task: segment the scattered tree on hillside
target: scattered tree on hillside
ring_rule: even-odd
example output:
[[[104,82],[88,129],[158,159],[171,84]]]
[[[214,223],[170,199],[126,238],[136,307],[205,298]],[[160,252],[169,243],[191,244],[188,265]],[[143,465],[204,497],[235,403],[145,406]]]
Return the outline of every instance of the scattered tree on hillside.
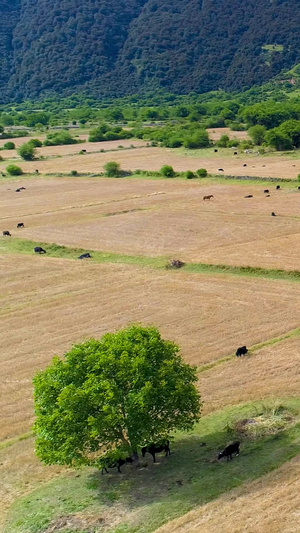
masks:
[[[259,145],[260,146],[265,141],[266,129],[264,126],[260,125],[256,125],[249,128],[248,133],[255,145]]]
[[[179,348],[173,342],[163,340],[157,328],[137,326],[133,325],[114,334],[105,334],[101,340],[91,340],[75,346],[62,359],[55,357],[47,368],[36,375],[34,379],[34,387],[36,446],[37,455],[45,464],[88,465],[100,466],[107,457],[122,457],[137,453],[139,448],[146,443],[157,442],[167,437],[174,430],[191,430],[200,415],[201,402],[199,394],[194,384],[197,380],[196,368],[184,363],[179,354]]]

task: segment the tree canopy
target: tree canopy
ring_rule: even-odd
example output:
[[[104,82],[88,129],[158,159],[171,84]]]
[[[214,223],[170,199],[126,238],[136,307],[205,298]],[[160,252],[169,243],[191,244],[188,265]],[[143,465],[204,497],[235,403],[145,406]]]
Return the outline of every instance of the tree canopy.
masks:
[[[141,446],[164,439],[175,429],[190,430],[199,418],[201,405],[200,396],[194,384],[197,380],[195,368],[183,362],[177,345],[170,341],[163,340],[158,330],[154,327],[145,327],[134,325],[115,333],[108,333],[99,340],[92,339],[72,347],[62,360],[56,356],[47,368],[36,375],[34,379],[34,387],[36,446],[36,453],[45,464],[64,464],[76,467],[83,464],[99,466],[109,457],[121,457],[125,454],[136,453]]]

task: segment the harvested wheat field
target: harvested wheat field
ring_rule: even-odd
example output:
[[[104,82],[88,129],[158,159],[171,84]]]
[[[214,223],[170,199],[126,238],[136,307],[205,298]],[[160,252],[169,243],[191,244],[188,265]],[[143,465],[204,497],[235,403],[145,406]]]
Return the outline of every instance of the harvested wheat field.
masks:
[[[300,366],[300,330],[297,336],[277,343],[268,345],[241,358],[235,358],[231,361],[223,363],[211,369],[199,374],[199,388],[205,401],[204,407],[205,413],[219,409],[227,405],[237,404],[252,400],[262,400],[266,398],[272,398],[288,396],[299,396]]]
[[[91,143],[87,142],[77,144],[67,145],[47,146],[36,148],[36,157],[39,158],[59,157],[60,158],[69,156],[71,158],[69,162],[72,163],[72,157],[76,154],[83,150],[86,150],[86,154],[79,155],[80,157],[103,150],[108,151],[117,151],[121,145],[125,149],[130,149],[138,147],[143,147],[147,145],[147,141],[128,139],[124,139],[122,140],[99,142],[95,142]],[[1,150],[1,156],[5,159],[10,159],[17,158],[21,165],[23,162],[18,155],[16,150]],[[19,143],[15,143],[16,147],[23,143],[17,142]],[[22,142],[27,142],[31,139],[27,137],[27,140]],[[112,153],[110,157],[115,157]],[[44,139],[39,136],[40,140]]]
[[[221,136],[226,135],[231,139],[238,139],[239,141],[244,140],[248,140],[249,136],[247,131],[233,131],[229,128],[225,127],[221,128],[207,128],[207,133],[209,134],[209,138],[214,141],[218,141],[221,137]]]
[[[223,168],[224,174],[238,176],[252,176],[271,177],[296,179],[300,171],[300,161],[287,154],[267,156],[262,156],[243,154],[234,157],[231,149],[224,155],[217,154],[211,149],[208,155],[202,156],[200,150],[191,154],[187,151],[156,147],[141,147],[133,150],[120,150],[116,152],[96,153],[88,153],[84,155],[74,155],[70,157],[64,157],[33,161],[20,161],[22,168],[25,172],[33,172],[37,169],[42,173],[69,173],[73,170],[80,172],[98,173],[103,171],[103,165],[112,160],[119,162],[123,170],[129,170],[133,171],[137,169],[158,171],[164,164],[172,165],[175,171],[185,171],[190,170],[195,171],[200,168],[206,168],[210,174],[220,174],[219,168]],[[4,171],[8,161],[2,161],[0,165],[0,170]],[[78,153],[82,148],[87,148],[88,144],[76,145]],[[69,153],[70,147],[66,146],[63,153]],[[137,141],[131,139],[131,144],[135,145]],[[117,142],[124,145],[123,141]]]
[[[217,499],[158,529],[156,533],[210,533],[214,532],[231,533],[285,533],[295,533],[299,532],[300,482],[300,455],[273,472],[260,479],[229,492]]]
[[[283,188],[277,192],[273,184],[268,185],[271,196],[265,197],[263,186],[245,183],[234,185],[207,184],[200,181],[190,182],[166,180],[121,179],[65,178],[36,179],[11,181],[1,184],[0,217],[2,229],[10,231],[13,236],[21,236],[28,239],[117,253],[153,256],[177,257],[184,261],[293,270],[300,267],[300,193],[297,189]],[[26,227],[17,233],[16,225],[22,220]],[[212,201],[203,201],[203,195],[214,194]],[[15,193],[15,187],[26,186],[26,190],[21,193]],[[249,192],[254,198],[243,198]],[[272,211],[276,213],[276,217],[271,216]]]
[[[1,377],[1,416],[0,435],[1,439],[13,437],[27,431],[32,421],[32,377],[38,369],[44,368],[55,354],[62,355],[72,344],[92,336],[99,337],[106,332],[120,329],[130,323],[140,321],[145,324],[153,324],[159,327],[164,337],[175,340],[180,346],[185,359],[197,365],[218,359],[233,352],[238,345],[245,343],[250,346],[278,335],[298,326],[300,318],[300,285],[283,281],[261,280],[239,277],[202,275],[153,270],[134,266],[111,264],[88,264],[73,260],[13,255],[4,255],[1,260],[1,358],[0,365]]]

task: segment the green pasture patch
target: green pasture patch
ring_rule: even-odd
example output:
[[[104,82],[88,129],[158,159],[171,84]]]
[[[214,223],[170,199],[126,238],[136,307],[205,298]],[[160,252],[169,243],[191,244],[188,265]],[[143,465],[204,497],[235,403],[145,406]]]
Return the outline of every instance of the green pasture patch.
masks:
[[[76,528],[60,528],[61,532],[109,531],[115,533],[151,533],[163,524],[184,514],[192,509],[215,499],[234,488],[250,482],[276,469],[299,453],[300,439],[300,398],[260,402],[250,402],[244,405],[231,407],[202,418],[190,434],[177,433],[171,443],[172,456],[166,458],[160,455],[155,466],[149,454],[142,460],[139,468],[124,466],[121,475],[113,470],[103,477],[99,471],[86,468],[63,475],[15,501],[10,509],[3,533],[41,533],[51,527],[68,517],[70,523],[75,520]],[[241,441],[241,455],[229,462],[216,460],[218,451],[237,438]],[[238,432],[239,421],[252,418],[263,420],[263,429],[247,437]],[[90,516],[98,524],[87,529],[84,525]]]

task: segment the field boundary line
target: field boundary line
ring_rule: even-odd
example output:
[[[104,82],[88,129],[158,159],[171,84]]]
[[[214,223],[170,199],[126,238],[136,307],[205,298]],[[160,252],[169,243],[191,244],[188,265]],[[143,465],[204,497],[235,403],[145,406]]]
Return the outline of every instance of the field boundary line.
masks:
[[[249,348],[248,352],[252,354],[266,346],[269,346],[277,344],[291,338],[295,337],[300,336],[300,327],[298,327],[280,335],[255,344]],[[209,363],[197,367],[197,373],[199,374],[225,363],[233,360],[236,356],[234,353],[229,355],[221,358]]]
[[[52,257],[70,259],[77,259],[77,256],[87,252],[94,255],[89,260],[94,263],[102,263],[104,262],[140,265],[158,269],[165,269],[170,258],[163,256],[158,256],[154,257],[141,255],[130,255],[92,250],[87,248],[71,247],[38,241],[33,241],[25,239],[4,237],[0,242],[0,252],[27,254],[34,255],[33,248],[37,246],[41,246],[46,248],[48,257]],[[170,269],[176,276],[183,272],[199,274],[206,273],[215,275],[220,274],[279,280],[296,282],[300,282],[300,270],[269,269],[260,267],[242,266],[234,266],[221,264],[201,263],[186,263],[184,267],[180,269]]]

